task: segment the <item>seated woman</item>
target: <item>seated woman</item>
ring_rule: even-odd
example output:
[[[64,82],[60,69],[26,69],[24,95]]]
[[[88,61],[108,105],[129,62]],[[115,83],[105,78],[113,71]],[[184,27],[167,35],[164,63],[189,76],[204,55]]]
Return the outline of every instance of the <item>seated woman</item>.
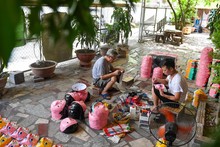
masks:
[[[188,86],[185,77],[184,77],[179,73],[178,72],[175,67],[175,63],[173,59],[166,59],[162,64],[163,73],[168,76],[167,77],[166,79],[155,78],[151,80],[153,80],[152,95],[154,103],[152,110],[154,110],[158,105],[159,100],[160,100],[164,103],[170,102],[177,103],[171,106],[172,107],[179,107],[179,103],[183,102],[185,99],[188,88]],[[155,85],[159,83],[165,85],[167,90],[165,91],[164,92],[164,88],[155,88]]]

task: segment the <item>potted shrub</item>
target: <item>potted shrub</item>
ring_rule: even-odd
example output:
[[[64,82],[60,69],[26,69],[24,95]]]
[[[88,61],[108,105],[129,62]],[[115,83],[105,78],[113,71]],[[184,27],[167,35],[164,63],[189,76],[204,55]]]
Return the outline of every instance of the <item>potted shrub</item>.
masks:
[[[43,78],[47,78],[52,76],[54,72],[55,68],[57,64],[57,62],[50,60],[39,60],[35,62],[31,64],[30,63],[30,67],[32,71],[32,72],[35,76],[36,77]]]
[[[46,78],[51,77],[54,73],[55,68],[57,64],[57,62],[56,61],[48,60],[43,60],[42,53],[42,49],[41,40],[40,43],[40,60],[38,60],[35,62],[31,64],[29,65],[31,66],[29,66],[32,71],[32,73],[33,73],[35,77],[40,78]]]
[[[80,66],[85,67],[91,67],[92,63],[91,61],[93,60],[96,54],[95,50],[99,45],[100,41],[99,41],[98,37],[94,37],[94,35],[95,34],[91,35],[82,28],[76,23],[74,27],[78,29],[79,29],[77,37],[78,42],[76,44],[76,48],[79,44],[80,46],[82,48],[75,51],[77,57],[80,61]],[[98,28],[95,24],[95,21],[91,21],[94,23],[90,24],[94,27],[94,32],[96,34],[98,30]]]
[[[4,67],[2,59],[0,59],[0,97],[2,95],[4,88],[7,82],[8,76],[9,76],[8,72],[3,72]]]
[[[107,28],[108,34],[107,33],[106,39],[107,43],[111,44],[111,45],[116,42],[117,42],[121,43],[116,46],[118,47],[116,47],[119,54],[119,57],[124,57],[126,56],[126,52],[128,49],[128,38],[132,31],[131,29],[132,27],[131,23],[133,19],[133,17],[131,14],[131,8],[127,3],[125,8],[121,7],[115,7],[115,8],[111,17],[112,20],[113,18],[113,24],[111,25],[107,24]]]

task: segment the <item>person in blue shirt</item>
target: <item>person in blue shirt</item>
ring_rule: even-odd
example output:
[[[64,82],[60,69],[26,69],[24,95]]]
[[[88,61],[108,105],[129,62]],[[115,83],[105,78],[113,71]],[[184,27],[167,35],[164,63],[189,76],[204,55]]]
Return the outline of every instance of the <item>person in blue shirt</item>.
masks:
[[[108,93],[108,91],[115,83],[118,79],[122,72],[123,74],[124,70],[120,68],[114,68],[111,64],[117,57],[118,53],[113,49],[109,49],[106,54],[106,55],[99,58],[95,63],[92,70],[93,84],[94,85],[100,88],[101,88],[101,96],[105,99],[110,99],[110,97]]]

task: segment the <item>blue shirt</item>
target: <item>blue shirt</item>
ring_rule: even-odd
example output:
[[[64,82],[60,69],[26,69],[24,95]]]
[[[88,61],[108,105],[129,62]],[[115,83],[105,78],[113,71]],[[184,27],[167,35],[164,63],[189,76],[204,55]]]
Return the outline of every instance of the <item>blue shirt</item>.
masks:
[[[105,58],[106,57],[100,57],[95,63],[92,70],[92,76],[94,80],[96,80],[100,78],[100,76],[110,73],[112,71],[110,71],[112,67],[111,63],[108,62]]]

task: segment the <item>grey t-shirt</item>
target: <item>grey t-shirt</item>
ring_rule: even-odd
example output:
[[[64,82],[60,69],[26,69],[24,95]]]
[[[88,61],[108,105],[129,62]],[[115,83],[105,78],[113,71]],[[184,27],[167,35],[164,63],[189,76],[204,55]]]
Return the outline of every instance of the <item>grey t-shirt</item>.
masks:
[[[109,73],[112,66],[105,58],[106,57],[100,57],[95,63],[92,70],[92,76],[94,80],[95,80],[99,79],[101,75],[107,74]]]

